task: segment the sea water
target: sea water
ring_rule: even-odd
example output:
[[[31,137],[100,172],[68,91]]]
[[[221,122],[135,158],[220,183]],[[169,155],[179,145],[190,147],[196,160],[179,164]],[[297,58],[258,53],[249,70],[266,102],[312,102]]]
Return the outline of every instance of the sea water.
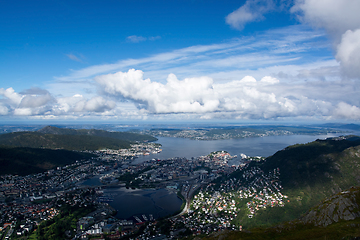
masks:
[[[224,150],[228,152],[232,155],[238,155],[239,157],[229,162],[230,165],[235,164],[240,160],[240,155],[242,153],[248,156],[259,156],[268,157],[290,145],[306,143],[319,139],[324,139],[337,136],[336,134],[329,134],[325,135],[298,135],[276,136],[259,137],[238,139],[218,140],[193,140],[182,138],[159,137],[157,143],[162,144],[162,152],[158,154],[152,154],[149,156],[142,156],[134,160],[132,164],[137,164],[154,158],[163,160],[175,157],[184,157],[189,159],[209,154],[214,151]],[[127,189],[123,187],[117,188],[104,189],[104,195],[108,196],[110,205],[118,211],[116,217],[122,219],[127,219],[144,214],[148,216],[151,214],[156,218],[163,217],[172,214],[180,209],[182,202],[177,196],[176,193],[166,189]],[[89,185],[98,183],[95,178],[94,182],[88,182]]]

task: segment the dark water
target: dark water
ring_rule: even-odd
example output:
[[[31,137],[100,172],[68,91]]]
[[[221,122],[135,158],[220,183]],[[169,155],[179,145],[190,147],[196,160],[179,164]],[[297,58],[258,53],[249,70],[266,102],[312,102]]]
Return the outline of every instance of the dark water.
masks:
[[[84,181],[85,182],[81,183],[81,185],[92,186],[99,186],[103,184],[100,181],[99,176],[95,176],[97,177],[93,177]]]
[[[170,191],[166,189],[157,189],[159,190],[151,189],[127,189],[123,187],[119,188],[112,188],[104,190],[104,196],[108,196],[110,198],[114,200],[109,203],[112,207],[118,211],[116,217],[120,219],[128,219],[135,215],[139,217],[144,213],[149,219],[149,215],[152,214],[154,218],[158,218],[163,217],[170,215],[179,210],[182,204],[182,200],[177,197],[176,193]]]
[[[205,141],[201,140],[193,140],[181,138],[159,137],[157,143],[162,144],[162,152],[158,154],[152,154],[148,156],[142,156],[133,161],[133,165],[153,158],[166,159],[176,157],[184,157],[188,158],[206,155],[214,151],[224,150],[228,152],[232,155],[239,155],[242,153],[248,156],[259,156],[268,157],[290,145],[301,143],[307,143],[319,139],[325,139],[329,137],[339,136],[334,134],[330,134],[326,135],[300,135],[278,136],[259,137],[238,139],[218,140]]]

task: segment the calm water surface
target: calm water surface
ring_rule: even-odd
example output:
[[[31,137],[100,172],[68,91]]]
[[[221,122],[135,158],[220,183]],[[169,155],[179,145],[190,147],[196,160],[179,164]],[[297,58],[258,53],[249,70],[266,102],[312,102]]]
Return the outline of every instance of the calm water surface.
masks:
[[[251,138],[207,141],[193,140],[181,138],[159,137],[157,143],[162,144],[162,152],[158,154],[154,154],[137,158],[132,162],[135,164],[155,158],[166,159],[176,157],[184,157],[188,158],[206,155],[213,151],[224,150],[228,152],[232,155],[239,155],[243,153],[249,156],[259,156],[268,157],[290,145],[301,143],[305,143],[313,141],[317,139],[324,139],[330,137],[339,136],[332,134],[326,135],[300,135],[278,136],[261,137]],[[128,219],[134,216],[140,216],[144,214],[148,215],[151,214],[156,218],[167,216],[179,210],[181,206],[182,202],[176,194],[165,189],[155,190],[135,190],[122,188],[110,188],[104,190],[104,194],[113,200],[109,204],[118,211],[116,217],[122,219]],[[88,185],[98,185],[96,178],[94,181],[89,180]],[[240,159],[240,157],[229,162],[229,164],[237,164]]]
[[[163,217],[170,215],[179,210],[182,204],[182,200],[176,195],[176,193],[166,189],[127,189],[123,187],[119,188],[110,188],[104,190],[104,196],[108,196],[114,200],[108,204],[118,211],[116,217],[120,219],[128,219],[134,216],[142,217],[140,216],[144,213],[149,219],[149,215],[152,214],[154,218],[158,218]]]
[[[278,136],[259,137],[238,139],[218,140],[205,141],[203,140],[193,140],[181,138],[159,137],[157,143],[162,144],[162,152],[158,154],[154,154],[147,156],[142,156],[136,159],[133,163],[136,164],[153,158],[166,159],[176,157],[184,157],[188,158],[206,155],[214,151],[224,150],[228,152],[232,155],[239,155],[243,153],[248,156],[259,156],[268,157],[290,145],[301,143],[307,143],[319,139],[323,139],[340,135],[330,134],[326,135],[300,135]]]

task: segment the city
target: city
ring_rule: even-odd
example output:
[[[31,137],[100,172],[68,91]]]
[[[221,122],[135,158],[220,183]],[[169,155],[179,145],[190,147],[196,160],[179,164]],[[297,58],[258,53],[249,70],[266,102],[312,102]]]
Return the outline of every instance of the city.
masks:
[[[161,145],[152,143],[132,144],[131,149],[86,151],[95,155],[91,160],[79,160],[73,164],[36,174],[24,176],[5,175],[0,177],[1,233],[4,239],[33,235],[41,236],[37,229],[43,229],[47,222],[51,222],[55,218],[60,216],[62,211],[69,211],[68,207],[83,210],[77,219],[73,219],[70,228],[65,231],[66,237],[81,238],[104,235],[113,237],[136,236],[141,239],[147,239],[152,237],[163,238],[175,238],[186,235],[207,234],[222,229],[231,229],[242,230],[242,226],[237,217],[240,210],[250,218],[254,217],[260,208],[284,206],[286,196],[282,195],[280,191],[282,187],[278,180],[279,168],[266,174],[257,168],[248,168],[248,164],[252,161],[262,162],[265,158],[257,157],[249,157],[242,155],[242,159],[239,165],[228,166],[228,162],[238,156],[232,156],[224,151],[213,152],[205,156],[187,158],[175,158],[160,160],[155,158],[138,164],[130,164],[137,156],[155,154],[161,151]],[[108,196],[103,196],[104,190],[116,186],[135,189],[140,188],[163,189],[178,195],[184,202],[180,210],[169,217],[156,219],[151,215],[134,216],[129,219],[115,219],[116,210],[108,204],[114,199]],[[236,170],[241,170],[242,175],[238,178],[233,178],[222,180],[220,185],[216,183],[217,179],[232,175]],[[89,179],[98,179],[98,183],[92,186],[84,184]],[[165,229],[162,224],[168,225]]]

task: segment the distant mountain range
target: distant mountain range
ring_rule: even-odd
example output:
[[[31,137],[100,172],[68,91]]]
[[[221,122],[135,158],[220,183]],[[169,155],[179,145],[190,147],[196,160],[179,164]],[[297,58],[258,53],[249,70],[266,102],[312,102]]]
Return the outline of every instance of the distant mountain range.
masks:
[[[9,133],[0,135],[0,175],[5,174],[12,174],[25,175],[42,172],[58,166],[62,166],[73,163],[77,160],[87,159],[95,155],[78,152],[84,150],[117,149],[129,148],[131,143],[136,142],[142,142],[153,141],[158,140],[151,136],[133,133],[119,132],[109,132],[101,130],[77,130],[48,126],[34,132],[26,131]]]
[[[41,148],[54,149],[79,150],[97,150],[107,148],[112,149],[129,148],[131,142],[142,142],[153,141],[158,140],[152,136],[134,133],[122,132],[110,132],[102,130],[89,129],[83,129],[79,130],[62,128],[48,126],[37,131],[33,132],[26,131],[9,133],[0,135],[0,146]]]

